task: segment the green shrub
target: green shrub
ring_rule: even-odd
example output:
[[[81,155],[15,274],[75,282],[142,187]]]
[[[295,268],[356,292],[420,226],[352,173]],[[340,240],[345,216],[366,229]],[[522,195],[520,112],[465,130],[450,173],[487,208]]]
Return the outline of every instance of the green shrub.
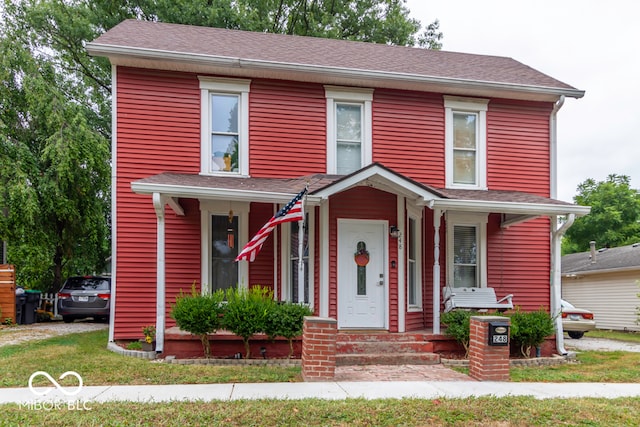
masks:
[[[312,310],[306,305],[289,302],[277,304],[269,312],[267,316],[264,331],[271,340],[280,335],[287,339],[289,344],[289,357],[293,357],[293,339],[303,333],[303,327],[304,317],[309,316],[313,314]]]
[[[266,320],[269,312],[274,309],[275,303],[272,292],[268,287],[254,286],[248,290],[231,288],[227,289],[226,296],[227,303],[225,308],[224,317],[224,328],[242,338],[245,348],[245,358],[250,358],[250,350],[249,341],[252,336],[266,330]]]
[[[457,310],[456,310],[441,314],[441,323],[448,327],[447,328],[444,334],[455,339],[458,343],[462,344],[465,350],[465,357],[468,356],[470,337],[470,317],[477,315],[479,313],[475,311]]]
[[[511,321],[511,329],[510,334],[512,343],[519,348],[522,355],[527,358],[530,357],[530,351],[532,347],[536,347],[543,343],[546,338],[554,333],[554,325],[553,318],[542,308],[536,311],[530,312],[522,312],[518,306],[515,311],[510,315]]]
[[[171,313],[171,317],[175,320],[178,327],[183,330],[200,337],[203,347],[205,357],[209,358],[211,354],[209,341],[207,335],[215,332],[222,327],[222,321],[224,293],[221,289],[210,295],[202,295],[197,292],[194,283],[190,294],[185,294],[181,291],[176,298],[176,303],[172,305]]]
[[[126,346],[126,349],[131,350],[142,350],[142,346],[141,342],[137,341],[131,341],[133,342],[129,342]]]

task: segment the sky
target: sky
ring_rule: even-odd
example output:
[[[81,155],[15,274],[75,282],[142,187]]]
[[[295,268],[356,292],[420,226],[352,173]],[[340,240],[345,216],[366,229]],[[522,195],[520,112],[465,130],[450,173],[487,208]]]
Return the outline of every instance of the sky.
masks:
[[[640,189],[640,35],[637,0],[614,0],[604,1],[582,0],[461,0],[451,1],[407,0],[410,16],[419,20],[425,25],[438,19],[444,36],[442,50],[449,51],[510,57],[554,78],[586,92],[584,97],[579,99],[567,98],[558,115],[558,170],[557,199],[572,202],[579,184],[590,178],[603,182],[609,174],[628,175],[631,179],[631,188]]]

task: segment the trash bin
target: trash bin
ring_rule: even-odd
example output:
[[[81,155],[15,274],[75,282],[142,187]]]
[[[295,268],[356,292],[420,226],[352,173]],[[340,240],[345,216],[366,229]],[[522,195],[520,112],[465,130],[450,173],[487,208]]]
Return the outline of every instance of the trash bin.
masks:
[[[39,306],[41,291],[27,290],[25,292],[26,299],[23,311],[23,324],[32,324],[36,322],[37,316],[36,312]]]
[[[23,318],[24,308],[26,301],[27,297],[24,293],[20,293],[15,295],[15,301],[16,307],[15,318],[16,318],[15,322],[18,324],[22,324],[23,322]]]

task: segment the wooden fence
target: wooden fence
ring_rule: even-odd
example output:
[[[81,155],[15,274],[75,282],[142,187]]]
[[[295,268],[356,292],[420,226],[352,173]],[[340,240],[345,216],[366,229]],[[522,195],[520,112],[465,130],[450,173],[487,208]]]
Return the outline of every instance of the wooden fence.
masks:
[[[13,265],[4,264],[0,264],[0,321],[4,323],[9,318],[12,324],[16,322],[15,285],[15,269]]]

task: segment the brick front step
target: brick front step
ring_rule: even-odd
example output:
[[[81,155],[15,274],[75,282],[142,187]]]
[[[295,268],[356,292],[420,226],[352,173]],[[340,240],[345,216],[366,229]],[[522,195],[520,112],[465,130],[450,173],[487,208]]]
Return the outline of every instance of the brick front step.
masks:
[[[337,354],[355,354],[378,353],[430,353],[434,352],[434,347],[433,343],[426,341],[346,341],[347,342],[338,340],[336,343],[336,350]]]
[[[407,364],[420,365],[440,364],[440,355],[433,353],[361,353],[357,354],[336,354],[336,366],[369,365],[403,365]]]
[[[428,341],[435,336],[431,334],[419,333],[408,333],[368,332],[348,332],[340,331],[337,335],[337,343],[354,341],[361,342],[372,341],[377,342],[381,341],[386,342],[423,342]]]

